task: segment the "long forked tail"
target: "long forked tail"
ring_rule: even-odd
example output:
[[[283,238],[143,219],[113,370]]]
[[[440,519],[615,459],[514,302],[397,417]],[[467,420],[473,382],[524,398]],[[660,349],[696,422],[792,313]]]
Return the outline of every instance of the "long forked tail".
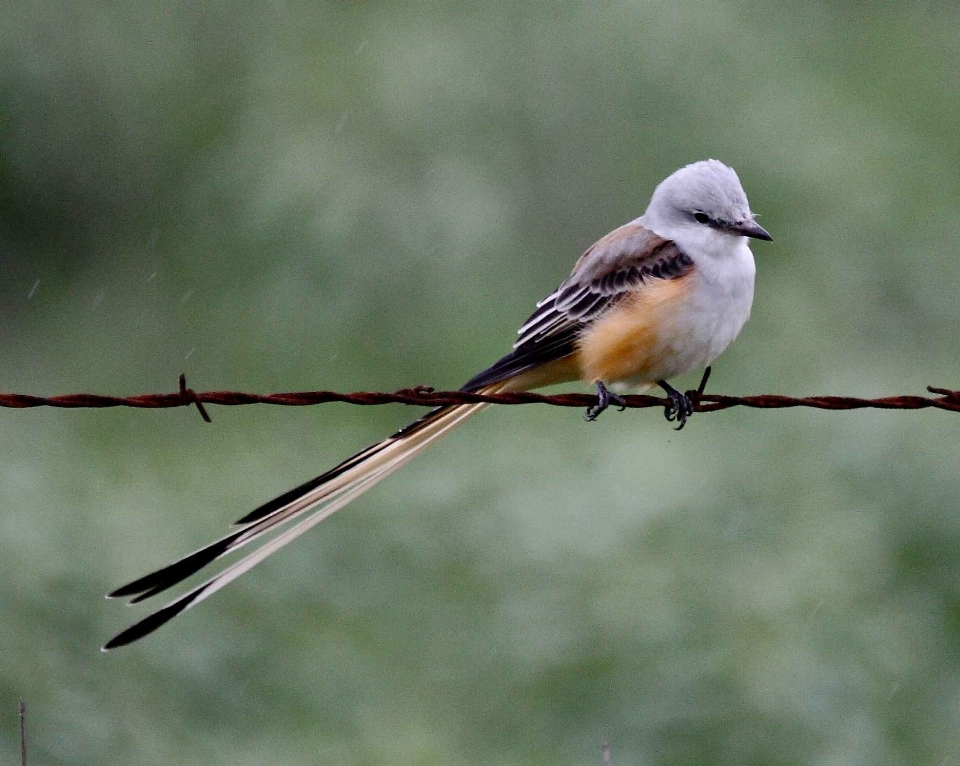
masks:
[[[297,487],[254,510],[236,522],[236,530],[173,563],[136,580],[108,594],[108,598],[131,598],[130,604],[137,603],[173,587],[221,557],[274,532],[280,532],[275,537],[205,581],[112,638],[101,648],[105,651],[131,643],[154,631],[182,612],[209,597],[276,551],[357,498],[435,442],[487,406],[483,403],[440,407],[386,439],[365,449],[318,477]],[[481,393],[492,393],[505,386],[498,384],[481,389]]]

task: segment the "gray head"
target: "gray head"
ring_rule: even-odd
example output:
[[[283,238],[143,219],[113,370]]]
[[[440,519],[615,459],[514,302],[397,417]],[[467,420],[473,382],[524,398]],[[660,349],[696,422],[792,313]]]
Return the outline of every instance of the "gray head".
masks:
[[[771,241],[772,237],[754,221],[747,199],[735,170],[716,160],[711,159],[693,163],[676,171],[657,186],[644,217],[656,232],[690,231],[695,227],[708,227],[716,231],[732,235],[749,237]]]

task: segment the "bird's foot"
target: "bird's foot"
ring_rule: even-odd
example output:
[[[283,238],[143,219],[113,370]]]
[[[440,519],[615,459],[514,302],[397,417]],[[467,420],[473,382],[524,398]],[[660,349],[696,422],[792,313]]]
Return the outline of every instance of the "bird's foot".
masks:
[[[584,415],[584,419],[588,422],[592,422],[596,420],[598,416],[612,404],[622,411],[626,408],[626,404],[622,397],[609,391],[605,386],[602,381],[597,381],[596,385],[598,400],[597,404],[588,408]]]
[[[694,406],[691,398],[687,395],[675,389],[665,381],[658,381],[658,385],[666,392],[669,403],[665,408],[664,415],[669,422],[677,422],[676,430],[682,430],[686,423],[688,418],[694,412]]]

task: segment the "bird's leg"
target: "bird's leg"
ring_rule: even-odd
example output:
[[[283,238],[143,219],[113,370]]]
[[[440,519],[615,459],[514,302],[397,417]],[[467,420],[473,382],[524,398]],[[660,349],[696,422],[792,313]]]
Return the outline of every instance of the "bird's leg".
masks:
[[[584,416],[585,420],[589,422],[595,421],[600,414],[612,404],[618,407],[620,411],[624,410],[626,406],[625,401],[618,395],[609,391],[602,381],[598,380],[595,385],[597,390],[598,401],[597,405],[588,408]]]
[[[657,383],[666,393],[670,403],[665,408],[664,414],[666,419],[671,422],[676,421],[678,424],[675,430],[680,430],[685,426],[687,419],[693,412],[693,404],[690,398],[685,394],[673,388],[668,382],[662,380]]]

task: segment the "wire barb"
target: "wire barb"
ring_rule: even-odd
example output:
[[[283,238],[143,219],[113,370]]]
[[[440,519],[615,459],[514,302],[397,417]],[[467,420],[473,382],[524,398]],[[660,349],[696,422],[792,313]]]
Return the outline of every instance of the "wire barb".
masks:
[[[179,386],[179,394],[183,404],[186,405],[195,404],[203,420],[208,423],[212,423],[212,421],[203,405],[202,401],[194,390],[186,386],[186,381],[185,374],[181,373],[178,380]]]
[[[204,405],[235,406],[257,404],[284,406],[309,406],[333,402],[370,406],[394,403],[427,407],[480,403],[508,405],[541,404],[564,407],[584,408],[597,405],[598,400],[595,394],[575,393],[548,395],[526,392],[506,392],[485,394],[462,391],[437,391],[427,385],[401,389],[395,392],[351,392],[317,391],[259,394],[229,391],[198,392],[187,387],[185,376],[181,374],[177,393],[150,394],[122,397],[88,394],[73,394],[49,397],[21,394],[0,394],[0,408],[54,407],[59,408],[97,408],[120,407],[158,409],[195,406],[205,422],[212,422]],[[696,412],[712,412],[738,407],[761,409],[778,409],[800,407],[828,410],[881,409],[917,410],[930,408],[960,413],[960,390],[929,386],[927,390],[935,396],[900,395],[871,399],[840,396],[793,397],[780,395],[733,396],[703,393],[709,374],[708,367],[698,389],[687,391]],[[625,407],[633,409],[667,406],[667,398],[648,395],[628,395],[623,397]]]

